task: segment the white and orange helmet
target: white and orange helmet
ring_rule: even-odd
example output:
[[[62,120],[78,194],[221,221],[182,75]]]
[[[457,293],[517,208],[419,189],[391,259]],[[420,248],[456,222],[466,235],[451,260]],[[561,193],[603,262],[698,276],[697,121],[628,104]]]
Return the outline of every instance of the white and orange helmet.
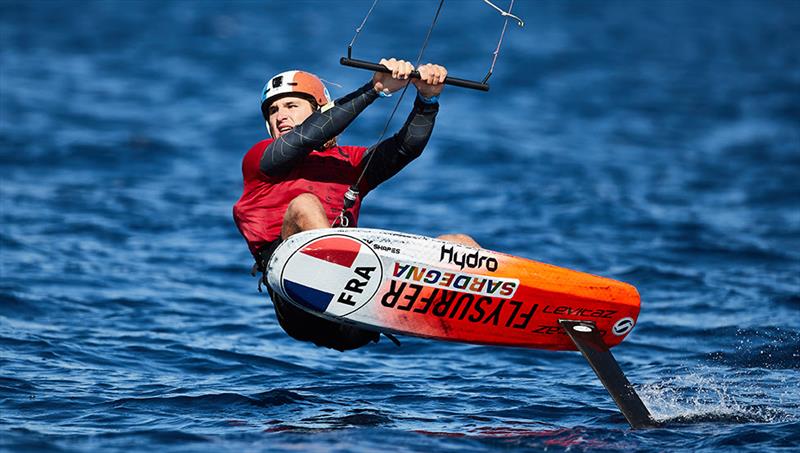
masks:
[[[262,90],[261,97],[261,108],[267,120],[268,114],[267,108],[277,97],[288,94],[303,95],[312,99],[316,102],[317,106],[321,107],[331,102],[330,94],[320,79],[316,76],[308,72],[296,70],[291,70],[276,75],[269,80]]]

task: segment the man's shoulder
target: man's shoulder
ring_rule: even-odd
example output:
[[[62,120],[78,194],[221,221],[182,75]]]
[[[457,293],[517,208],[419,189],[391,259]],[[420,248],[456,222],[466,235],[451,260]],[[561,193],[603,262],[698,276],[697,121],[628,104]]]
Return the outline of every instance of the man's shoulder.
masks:
[[[243,159],[243,162],[246,163],[252,160],[260,161],[262,155],[267,146],[275,140],[271,138],[267,138],[269,139],[262,140],[256,143],[248,150]]]
[[[252,146],[248,152],[248,153],[258,151],[263,151],[268,145],[274,141],[274,139],[272,138],[267,138],[256,143]]]
[[[264,151],[267,147],[275,139],[269,138],[268,139],[262,140],[253,145],[244,156],[242,160],[242,170],[245,180],[256,177],[259,170],[261,158],[262,158]]]

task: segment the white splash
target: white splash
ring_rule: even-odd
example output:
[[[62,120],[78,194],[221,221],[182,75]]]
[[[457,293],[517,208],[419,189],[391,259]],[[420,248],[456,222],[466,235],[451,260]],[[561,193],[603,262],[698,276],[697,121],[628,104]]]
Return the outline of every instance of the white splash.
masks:
[[[689,374],[680,374],[660,382],[638,386],[637,391],[655,419],[662,421],[710,422],[753,423],[768,423],[788,421],[798,419],[797,414],[791,415],[784,410],[786,402],[790,406],[797,406],[785,400],[788,395],[771,393],[770,388],[786,388],[785,379],[766,378],[755,373],[701,367],[691,370],[681,370]]]

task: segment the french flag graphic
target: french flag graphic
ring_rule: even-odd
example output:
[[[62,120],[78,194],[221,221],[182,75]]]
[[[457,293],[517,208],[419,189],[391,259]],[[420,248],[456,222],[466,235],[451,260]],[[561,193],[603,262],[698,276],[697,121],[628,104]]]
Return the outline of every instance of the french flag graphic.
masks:
[[[283,287],[287,295],[295,302],[315,311],[326,312],[334,298],[339,296],[349,280],[353,278],[355,267],[364,262],[364,257],[369,261],[373,261],[377,258],[369,247],[365,246],[359,241],[343,236],[331,236],[315,240],[304,246],[294,254],[284,268],[283,277]]]

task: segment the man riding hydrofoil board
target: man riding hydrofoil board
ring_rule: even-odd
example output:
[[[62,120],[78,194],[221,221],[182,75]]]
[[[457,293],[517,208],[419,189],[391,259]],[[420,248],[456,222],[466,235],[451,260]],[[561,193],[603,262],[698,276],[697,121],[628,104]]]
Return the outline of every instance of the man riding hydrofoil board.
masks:
[[[262,89],[261,110],[271,137],[254,145],[243,158],[242,169],[244,183],[243,194],[233,208],[234,219],[256,262],[256,268],[263,273],[271,255],[282,241],[299,232],[330,227],[341,213],[346,217],[348,225],[356,227],[362,198],[373,189],[393,176],[422,153],[432,133],[447,70],[441,65],[426,64],[417,68],[421,78],[411,80],[418,92],[413,107],[406,121],[397,133],[370,148],[338,145],[337,138],[362,111],[380,97],[387,97],[406,86],[414,67],[408,62],[392,58],[379,61],[391,72],[376,72],[369,83],[334,101],[318,77],[305,71],[287,71],[272,77]],[[357,348],[378,340],[378,333],[316,317],[282,299],[267,286],[281,327],[293,338],[342,351]],[[344,209],[344,194],[358,179],[371,154],[371,160],[357,189],[359,194],[351,208]],[[463,234],[440,235],[443,240],[479,247],[471,237]]]

